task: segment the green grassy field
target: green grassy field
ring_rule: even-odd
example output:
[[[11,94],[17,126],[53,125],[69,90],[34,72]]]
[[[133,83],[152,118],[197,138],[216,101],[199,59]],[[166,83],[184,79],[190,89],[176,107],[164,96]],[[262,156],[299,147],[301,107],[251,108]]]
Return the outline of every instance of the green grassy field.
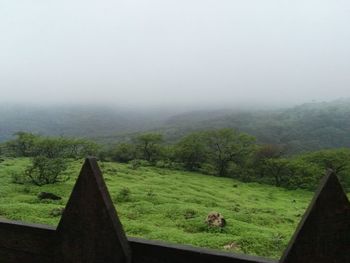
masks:
[[[254,183],[244,183],[228,178],[221,178],[194,173],[170,170],[151,167],[141,167],[133,170],[128,164],[100,163],[107,184],[126,232],[131,236],[223,250],[225,245],[235,244],[230,251],[274,258],[279,258],[312,197],[312,192],[297,190],[292,191]],[[10,178],[13,172],[23,171],[30,161],[26,159],[6,159],[0,166],[0,217],[29,222],[56,225],[61,218],[51,211],[64,207],[80,169],[82,161],[72,161],[69,170],[70,179],[66,182],[52,185],[39,186],[14,184]],[[228,224],[222,229],[208,228],[205,223],[206,215],[213,210],[222,213]],[[36,195],[41,191],[52,192],[64,198],[58,201],[40,201]]]

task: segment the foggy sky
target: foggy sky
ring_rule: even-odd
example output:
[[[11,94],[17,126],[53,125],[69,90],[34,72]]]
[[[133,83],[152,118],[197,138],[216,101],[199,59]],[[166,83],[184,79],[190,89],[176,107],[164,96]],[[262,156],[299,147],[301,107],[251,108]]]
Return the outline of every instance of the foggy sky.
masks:
[[[93,103],[114,104],[128,106],[206,105],[275,104],[330,100],[350,96],[350,2],[346,0],[167,0],[57,0],[2,0],[0,4],[0,102]]]

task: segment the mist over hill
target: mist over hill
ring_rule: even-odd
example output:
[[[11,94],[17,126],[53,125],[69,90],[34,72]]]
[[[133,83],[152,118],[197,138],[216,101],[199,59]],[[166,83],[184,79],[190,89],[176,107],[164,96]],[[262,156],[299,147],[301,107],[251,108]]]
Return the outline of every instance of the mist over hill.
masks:
[[[167,143],[175,142],[182,136],[190,132],[217,128],[230,127],[257,137],[258,142],[283,145],[287,154],[327,148],[350,147],[350,99],[343,99],[330,102],[316,103],[309,103],[289,108],[271,109],[266,110],[231,109],[187,111],[179,114],[182,110],[176,109],[130,110],[123,108],[119,108],[96,106],[34,106],[2,105],[0,119],[0,141],[9,140],[16,131],[26,131],[44,135],[69,136],[85,137],[94,139],[105,144],[115,143],[119,141],[126,140],[141,132],[162,132]]]
[[[0,107],[0,141],[7,140],[12,137],[15,132],[22,131],[26,131],[43,135],[68,136],[86,137],[91,138],[129,132],[147,130],[159,125],[164,118],[168,117],[167,113],[161,112],[160,113],[151,111],[147,112],[126,110],[111,107],[95,106],[60,106],[4,105]]]
[[[204,130],[229,127],[256,136],[258,142],[262,143],[277,144],[283,146],[285,154],[290,154],[328,148],[350,147],[350,99],[343,99],[330,102],[314,103],[308,103],[289,108],[285,108],[264,110],[236,110],[223,110],[199,111],[189,112],[169,117],[161,126],[151,130],[163,133],[167,142],[174,142],[184,135],[190,132]],[[132,137],[127,135],[108,138],[104,140],[111,140],[115,139],[122,140]]]

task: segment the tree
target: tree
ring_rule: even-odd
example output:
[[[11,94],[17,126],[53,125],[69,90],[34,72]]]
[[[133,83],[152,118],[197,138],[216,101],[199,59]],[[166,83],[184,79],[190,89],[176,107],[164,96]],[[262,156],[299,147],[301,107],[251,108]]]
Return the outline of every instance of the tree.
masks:
[[[70,158],[83,158],[87,156],[96,155],[98,154],[100,147],[99,145],[92,141],[84,139],[65,139],[66,152],[65,155]]]
[[[253,152],[255,139],[254,137],[244,133],[240,133],[235,130],[226,128],[224,129],[214,130],[206,133],[205,135],[208,147],[208,154],[209,160],[213,163],[217,170],[219,176],[226,176],[228,169],[230,163],[232,162],[237,166],[242,167],[250,154]]]
[[[254,155],[253,161],[253,165],[256,172],[257,173],[258,173],[261,178],[266,176],[268,165],[267,163],[269,160],[276,159],[280,158],[283,154],[282,147],[278,145],[268,144],[259,147],[256,151]]]
[[[13,140],[9,141],[6,143],[6,147],[9,153],[17,157],[28,157],[32,155],[34,150],[34,147],[39,137],[39,136],[35,135],[31,133],[21,131],[14,134],[17,137]]]
[[[28,166],[25,172],[25,176],[33,183],[37,185],[52,184],[61,180],[60,176],[62,172],[66,170],[67,166],[67,160],[63,158],[80,158],[92,153],[97,152],[97,144],[83,139],[72,139],[60,137],[45,137],[31,134],[31,133],[20,132],[16,134],[17,138],[11,141],[6,144],[7,149],[16,156],[32,157],[30,166]]]
[[[203,133],[198,132],[194,133],[188,135],[183,138],[176,144],[175,151],[175,155],[177,160],[184,164],[185,168],[188,170],[196,170],[200,168],[202,164],[206,161],[207,155],[207,149],[203,135]]]
[[[0,143],[0,155],[1,157],[4,153],[4,151],[5,145],[3,143]]]
[[[301,188],[305,189],[314,190],[318,185],[320,180],[324,175],[324,169],[318,165],[313,163],[308,162],[299,157],[291,159],[289,164],[290,176],[284,180],[284,184],[282,186],[286,187],[290,189]]]
[[[317,165],[323,170],[323,174],[330,171],[336,174],[339,178],[341,182],[346,189],[350,189],[350,177],[348,176],[350,172],[350,149],[345,148],[343,149],[327,150],[323,150],[315,152],[308,153],[299,157],[303,160],[310,163],[310,164]]]
[[[80,158],[85,157],[88,155],[97,154],[99,147],[96,143],[85,139],[75,139],[60,137],[46,137],[30,134],[32,133],[19,132],[16,139],[8,142],[6,145],[6,149],[11,153],[16,156],[20,157],[24,157],[45,156],[49,158],[54,158],[58,157],[67,158]]]
[[[348,149],[338,149],[336,150],[324,150],[311,153],[307,154],[303,156],[303,159],[312,163],[320,165],[324,170],[330,170],[338,175],[342,175],[342,174],[349,166],[350,154],[350,150]]]
[[[160,144],[161,143],[163,142],[163,138],[162,134],[154,133],[145,133],[147,134],[142,134],[136,137],[135,141],[136,143],[136,147],[142,158],[150,162],[154,162],[161,153],[161,149]]]
[[[135,145],[126,143],[120,143],[113,149],[112,150],[110,154],[112,159],[113,160],[119,162],[128,162],[136,158],[136,152]]]
[[[268,144],[264,144],[266,145],[262,145],[259,149],[258,148],[255,154],[255,158],[258,160],[262,160],[266,159],[277,158],[281,157],[283,154],[283,149],[280,145]]]
[[[25,169],[25,175],[29,178],[31,183],[40,186],[47,184],[53,184],[62,180],[61,175],[68,167],[65,159],[61,158],[50,158],[43,156],[37,156],[32,159],[32,164]]]
[[[32,147],[34,148],[33,152],[33,156],[44,156],[48,158],[62,158],[66,157],[67,152],[66,152],[68,144],[66,139],[62,138],[48,137],[39,137],[34,146]]]
[[[271,159],[266,159],[264,162],[264,166],[266,173],[268,177],[272,177],[274,179],[274,183],[276,187],[282,186],[282,185],[284,181],[290,174],[289,164],[289,160],[285,159],[277,159],[269,158]]]

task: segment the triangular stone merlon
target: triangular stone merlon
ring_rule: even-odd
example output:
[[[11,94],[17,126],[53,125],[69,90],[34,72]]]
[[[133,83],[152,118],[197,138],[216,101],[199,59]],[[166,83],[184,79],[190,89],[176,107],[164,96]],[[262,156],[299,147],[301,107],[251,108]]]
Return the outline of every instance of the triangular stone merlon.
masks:
[[[284,254],[280,259],[280,263],[308,263],[312,262],[323,263],[338,263],[350,262],[350,203],[337,177],[334,173],[329,173],[323,179],[312,201],[302,219]]]
[[[58,239],[57,254],[57,262],[96,262],[127,263],[131,262],[131,254],[128,242],[122,226],[110,196],[95,158],[87,158],[81,170],[80,174],[74,187],[64,212],[57,228]]]

